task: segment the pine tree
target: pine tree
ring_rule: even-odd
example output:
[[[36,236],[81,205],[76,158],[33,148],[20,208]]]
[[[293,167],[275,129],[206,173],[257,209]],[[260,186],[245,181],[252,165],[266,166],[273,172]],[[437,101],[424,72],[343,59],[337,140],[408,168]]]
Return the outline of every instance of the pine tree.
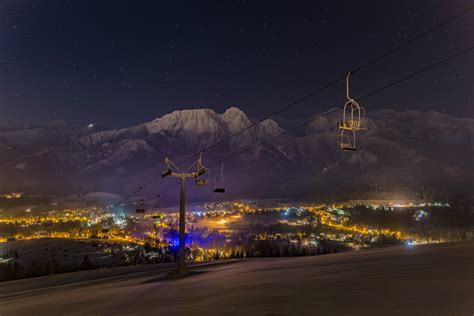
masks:
[[[273,249],[268,242],[266,246],[268,256],[271,257],[273,257],[274,256]]]
[[[275,249],[274,254],[275,257],[280,257],[281,255],[280,250],[278,246],[279,245],[275,245]]]
[[[292,242],[290,250],[290,256],[297,256],[298,254],[298,252],[296,247]]]
[[[88,269],[92,269],[94,267],[92,262],[90,260],[88,256],[88,254],[87,253],[84,257],[82,262],[80,266],[82,270],[83,268],[84,270]]]

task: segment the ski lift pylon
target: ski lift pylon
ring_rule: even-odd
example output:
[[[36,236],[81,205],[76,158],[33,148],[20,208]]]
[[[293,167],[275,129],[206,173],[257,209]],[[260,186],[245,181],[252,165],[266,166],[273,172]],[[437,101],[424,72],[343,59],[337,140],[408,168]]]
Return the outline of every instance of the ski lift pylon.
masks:
[[[225,191],[224,177],[223,170],[223,163],[221,160],[220,165],[220,174],[219,174],[214,178],[213,187],[213,192],[218,193],[224,193]]]

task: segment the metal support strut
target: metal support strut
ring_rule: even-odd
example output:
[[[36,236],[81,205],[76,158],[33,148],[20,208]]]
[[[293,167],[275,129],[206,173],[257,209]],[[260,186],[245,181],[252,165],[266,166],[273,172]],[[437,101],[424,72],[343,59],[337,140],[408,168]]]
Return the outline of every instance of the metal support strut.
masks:
[[[185,252],[186,248],[185,241],[185,212],[186,214],[185,205],[185,193],[186,177],[181,177],[180,196],[180,203],[179,226],[179,244],[178,267],[178,275],[182,275],[185,274],[185,262],[186,256]]]

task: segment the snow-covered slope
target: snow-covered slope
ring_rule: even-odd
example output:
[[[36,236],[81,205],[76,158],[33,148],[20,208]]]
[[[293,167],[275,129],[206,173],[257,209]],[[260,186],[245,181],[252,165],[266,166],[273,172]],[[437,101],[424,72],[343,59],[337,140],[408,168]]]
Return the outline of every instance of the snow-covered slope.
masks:
[[[471,315],[474,301],[473,280],[474,276],[472,243],[446,243],[407,247],[393,247],[356,252],[346,252],[320,256],[252,259],[232,263],[228,261],[213,265],[200,264],[190,268],[201,273],[179,280],[169,280],[164,277],[175,264],[146,265],[84,271],[6,282],[0,288],[0,309],[4,315],[227,315]]]

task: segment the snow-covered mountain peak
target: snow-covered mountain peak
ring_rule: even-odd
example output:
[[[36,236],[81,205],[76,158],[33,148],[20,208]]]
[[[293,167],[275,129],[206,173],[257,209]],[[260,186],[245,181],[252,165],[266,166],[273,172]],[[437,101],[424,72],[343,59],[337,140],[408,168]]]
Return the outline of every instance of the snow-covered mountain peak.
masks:
[[[251,122],[245,113],[239,109],[235,107],[229,107],[224,113],[219,116],[226,125],[231,133],[235,133],[251,125]]]
[[[175,111],[151,122],[145,124],[148,130],[151,134],[160,133],[176,133],[180,134],[190,132],[200,134],[215,130],[219,128],[219,121],[217,113],[210,109],[193,109],[191,110],[185,110]]]
[[[145,124],[146,127],[150,134],[156,134],[173,135],[173,137],[181,137],[188,141],[194,141],[201,145],[218,141],[225,137],[239,132],[250,126],[252,123],[245,113],[236,107],[230,107],[224,113],[220,114],[210,109],[199,109],[175,111],[151,122]],[[277,123],[271,120],[266,120],[253,130],[244,131],[241,135],[231,142],[231,146],[247,143],[253,139],[263,137],[268,133],[273,135],[281,130]]]

